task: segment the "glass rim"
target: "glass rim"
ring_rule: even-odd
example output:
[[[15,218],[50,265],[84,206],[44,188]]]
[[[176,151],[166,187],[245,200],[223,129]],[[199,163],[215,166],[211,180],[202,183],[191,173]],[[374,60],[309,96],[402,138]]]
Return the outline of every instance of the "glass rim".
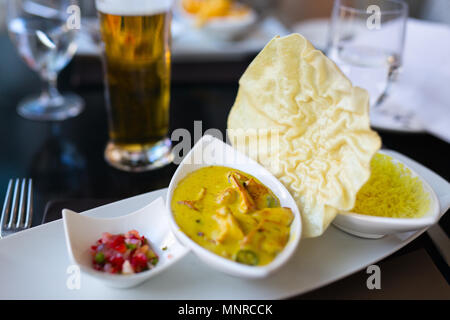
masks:
[[[407,13],[408,9],[408,5],[406,2],[399,0],[384,0],[384,2],[395,4],[401,6],[397,9],[392,9],[380,10],[380,14],[392,14],[403,13],[403,14]],[[353,12],[361,14],[371,14],[366,12],[366,10],[353,7],[343,4],[343,0],[336,0],[334,5],[338,7],[336,8],[347,10],[345,11]]]

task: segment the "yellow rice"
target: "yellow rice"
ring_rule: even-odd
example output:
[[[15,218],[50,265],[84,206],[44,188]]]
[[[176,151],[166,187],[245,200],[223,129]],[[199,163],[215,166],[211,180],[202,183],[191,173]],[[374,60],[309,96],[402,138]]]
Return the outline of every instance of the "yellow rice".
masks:
[[[425,190],[423,185],[418,177],[413,177],[411,172],[407,167],[400,163],[394,163],[392,157],[382,154],[377,153],[373,158],[371,162],[371,176],[367,183],[361,188],[357,195],[355,206],[353,212],[361,214],[386,217],[403,218],[415,218],[423,216],[429,210],[430,204],[430,196]]]

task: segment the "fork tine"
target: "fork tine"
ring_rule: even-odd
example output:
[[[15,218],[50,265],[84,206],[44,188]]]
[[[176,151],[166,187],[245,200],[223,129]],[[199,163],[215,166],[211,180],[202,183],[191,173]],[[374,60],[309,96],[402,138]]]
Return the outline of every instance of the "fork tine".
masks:
[[[7,229],[12,229],[13,224],[16,218],[17,212],[17,208],[19,197],[19,189],[20,179],[16,179],[14,187],[14,192],[12,202],[11,212],[9,221],[7,227]]]
[[[18,229],[22,227],[23,227],[23,221],[26,204],[25,200],[26,192],[26,185],[27,181],[24,177],[22,180],[20,192],[19,205],[18,214],[16,223],[15,228]]]
[[[28,183],[27,202],[27,209],[25,219],[24,228],[29,228],[31,227],[33,212],[33,197],[32,178],[28,179]]]
[[[10,179],[8,185],[4,203],[1,216],[0,225],[0,230],[4,228],[5,227],[9,217],[10,211],[10,205],[12,196],[13,180],[14,179]]]

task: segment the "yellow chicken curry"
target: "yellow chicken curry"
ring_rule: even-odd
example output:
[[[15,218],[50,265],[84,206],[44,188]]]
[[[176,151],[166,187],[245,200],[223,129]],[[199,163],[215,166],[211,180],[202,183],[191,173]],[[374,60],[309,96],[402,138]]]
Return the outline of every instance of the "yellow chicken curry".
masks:
[[[191,173],[180,182],[174,192],[171,204],[175,219],[182,231],[194,241],[203,247],[223,257],[248,265],[265,265],[271,262],[289,241],[290,227],[294,216],[290,209],[281,207],[279,200],[268,188],[253,177],[235,169],[219,166],[211,166],[202,168]]]

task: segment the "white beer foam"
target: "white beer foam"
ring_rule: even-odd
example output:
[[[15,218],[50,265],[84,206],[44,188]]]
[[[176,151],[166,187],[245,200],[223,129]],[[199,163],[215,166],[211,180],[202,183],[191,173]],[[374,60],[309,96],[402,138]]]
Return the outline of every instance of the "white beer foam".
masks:
[[[96,0],[96,4],[97,10],[103,13],[115,15],[129,16],[133,16],[152,15],[169,11],[172,4],[172,0]]]

